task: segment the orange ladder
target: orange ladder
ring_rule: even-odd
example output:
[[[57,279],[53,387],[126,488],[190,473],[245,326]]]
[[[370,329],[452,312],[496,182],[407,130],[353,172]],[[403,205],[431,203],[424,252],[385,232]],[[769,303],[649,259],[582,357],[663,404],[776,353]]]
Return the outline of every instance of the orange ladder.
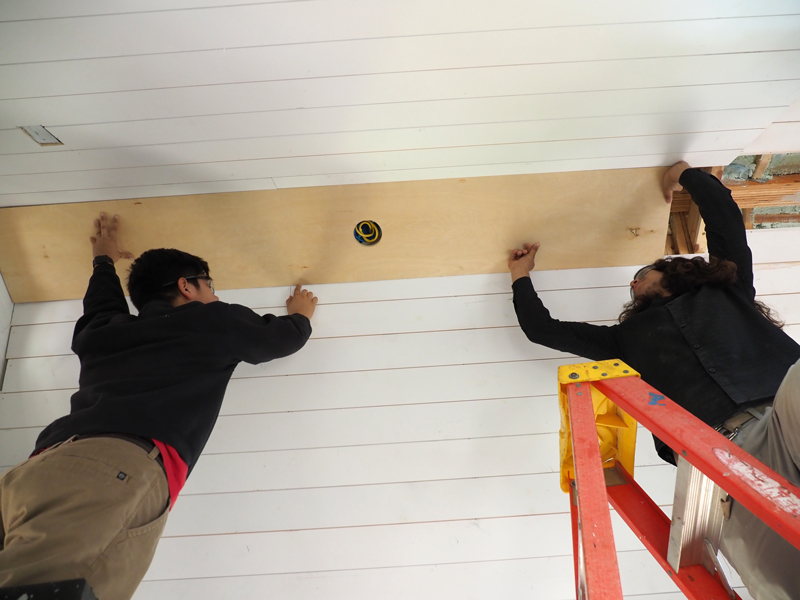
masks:
[[[639,374],[620,360],[607,360],[559,367],[559,401],[562,414],[560,440],[562,490],[570,494],[577,598],[581,600],[623,600],[609,508],[611,504],[685,595],[692,600],[718,600],[739,598],[728,584],[716,558],[725,509],[731,507],[726,492],[795,546],[800,549],[800,490],[738,446],[640,379]],[[637,421],[679,454],[672,521],[658,507],[633,479]]]

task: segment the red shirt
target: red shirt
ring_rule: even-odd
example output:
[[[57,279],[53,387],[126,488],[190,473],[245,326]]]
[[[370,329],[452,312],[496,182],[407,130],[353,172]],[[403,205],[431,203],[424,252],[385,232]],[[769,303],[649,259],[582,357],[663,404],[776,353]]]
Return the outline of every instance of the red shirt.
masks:
[[[174,448],[157,440],[152,440],[159,450],[161,454],[167,479],[170,498],[170,510],[172,509],[179,494],[185,484],[188,474],[188,466],[180,457]]]

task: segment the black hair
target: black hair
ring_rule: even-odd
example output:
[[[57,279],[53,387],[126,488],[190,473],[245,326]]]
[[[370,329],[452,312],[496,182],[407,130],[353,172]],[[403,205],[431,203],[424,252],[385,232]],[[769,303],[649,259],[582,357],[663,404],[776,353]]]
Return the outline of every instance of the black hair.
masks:
[[[130,268],[127,283],[132,303],[139,310],[150,301],[157,300],[172,301],[180,294],[177,285],[166,285],[177,282],[180,278],[201,275],[210,275],[208,263],[201,258],[179,250],[162,248],[148,250],[139,256],[132,264]],[[188,281],[195,287],[199,289],[199,284],[194,278]]]
[[[674,257],[659,259],[650,265],[651,269],[662,273],[661,285],[671,296],[679,296],[707,284],[718,287],[724,287],[735,284],[738,277],[736,264],[731,261],[721,260],[711,255],[708,261],[701,257],[694,257],[690,259],[682,257]],[[637,297],[625,305],[619,317],[619,322],[647,309],[653,301],[654,297]],[[756,300],[753,305],[765,318],[781,329],[784,324],[774,312],[762,302]]]

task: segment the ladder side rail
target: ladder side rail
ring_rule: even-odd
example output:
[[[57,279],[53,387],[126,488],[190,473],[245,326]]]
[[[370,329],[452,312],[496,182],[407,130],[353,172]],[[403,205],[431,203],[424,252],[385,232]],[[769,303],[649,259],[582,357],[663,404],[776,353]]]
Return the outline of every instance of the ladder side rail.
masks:
[[[781,476],[639,378],[629,377],[591,382],[595,387],[673,449],[794,546],[800,549],[800,490]]]
[[[580,549],[579,520],[577,506],[577,501],[576,484],[574,480],[570,480],[571,487],[570,494],[570,514],[573,552],[574,566],[574,573],[576,592],[576,598],[580,598],[581,590],[581,561],[582,555]]]
[[[727,592],[719,579],[713,576],[700,564],[684,566],[676,573],[668,562],[668,552],[671,521],[663,511],[635,481],[627,472],[621,464],[617,463],[614,468],[625,483],[607,486],[608,500],[624,521],[689,600],[707,600],[728,598]],[[737,600],[741,600],[737,594]]]
[[[575,469],[579,539],[580,570],[578,585],[578,598],[590,600],[619,600],[623,598],[611,520],[590,387],[588,383],[574,383],[567,386],[567,392]]]

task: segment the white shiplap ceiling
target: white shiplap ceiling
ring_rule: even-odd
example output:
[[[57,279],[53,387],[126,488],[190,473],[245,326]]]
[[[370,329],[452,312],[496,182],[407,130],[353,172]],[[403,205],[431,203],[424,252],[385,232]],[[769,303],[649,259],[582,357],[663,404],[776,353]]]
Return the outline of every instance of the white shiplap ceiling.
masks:
[[[169,0],[130,2],[111,0],[37,1],[3,0],[0,13],[0,206],[386,181],[667,165],[683,157],[697,165],[725,164],[742,152],[800,151],[800,104],[789,110],[800,97],[800,0],[646,3],[635,1],[558,3],[524,0],[318,0],[279,2]],[[44,124],[65,145],[40,149],[17,126]]]

